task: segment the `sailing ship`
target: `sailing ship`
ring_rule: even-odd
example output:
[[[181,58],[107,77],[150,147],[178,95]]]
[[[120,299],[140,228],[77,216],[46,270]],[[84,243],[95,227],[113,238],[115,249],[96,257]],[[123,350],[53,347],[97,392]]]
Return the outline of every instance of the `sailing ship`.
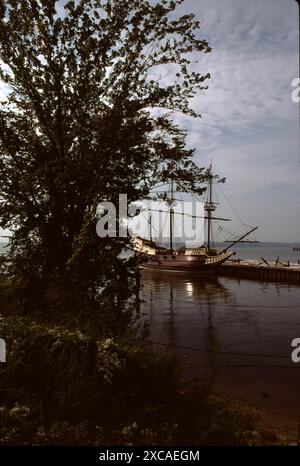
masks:
[[[213,216],[218,204],[213,199],[213,181],[214,177],[210,166],[208,177],[207,196],[204,202],[189,203],[185,201],[179,200],[174,197],[174,182],[170,180],[170,189],[163,201],[148,201],[145,208],[134,219],[131,229],[133,233],[133,247],[140,260],[141,268],[166,271],[206,273],[215,272],[217,268],[236,253],[229,249],[235,244],[257,229],[257,226],[219,252],[212,246],[212,224],[213,220],[224,221],[230,221],[230,219],[222,218]],[[181,238],[185,239],[185,246],[175,250],[175,240]],[[141,227],[146,225],[147,229],[146,234],[141,235]],[[184,227],[185,235],[180,234],[183,230],[178,229],[178,226]],[[163,239],[165,243],[168,239],[168,245],[161,245]],[[208,234],[205,242],[205,232]]]

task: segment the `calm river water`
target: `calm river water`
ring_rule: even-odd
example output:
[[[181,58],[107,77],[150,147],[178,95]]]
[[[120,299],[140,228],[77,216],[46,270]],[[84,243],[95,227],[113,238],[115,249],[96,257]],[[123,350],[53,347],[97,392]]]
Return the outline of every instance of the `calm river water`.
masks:
[[[300,366],[291,362],[291,343],[294,338],[300,338],[300,287],[223,277],[206,278],[194,275],[144,270],[141,274],[142,286],[141,297],[143,301],[141,307],[142,316],[149,322],[152,341],[164,351],[167,347],[181,356],[185,364],[185,374],[191,378],[203,377],[214,367],[217,382],[228,392],[261,406],[290,415],[300,417]]]

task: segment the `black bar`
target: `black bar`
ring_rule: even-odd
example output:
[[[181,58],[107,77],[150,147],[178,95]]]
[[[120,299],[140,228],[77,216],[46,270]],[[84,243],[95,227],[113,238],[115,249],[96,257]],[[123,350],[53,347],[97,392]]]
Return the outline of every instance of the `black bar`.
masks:
[[[233,459],[237,459],[240,465],[247,457],[247,460],[261,460],[263,453],[267,455],[268,462],[274,458],[281,464],[288,464],[289,458],[299,453],[299,449],[279,446],[273,447],[241,446],[243,447],[224,446],[220,447],[175,446],[147,446],[143,447],[123,446],[75,447],[69,446],[41,447],[43,446],[28,447],[0,447],[0,462],[2,466],[17,464],[42,465],[47,464],[56,465],[63,464],[67,465],[78,464],[83,466],[108,464],[115,465],[160,464],[190,464],[201,465],[212,464],[219,459],[219,454],[223,464],[226,457],[231,465]]]

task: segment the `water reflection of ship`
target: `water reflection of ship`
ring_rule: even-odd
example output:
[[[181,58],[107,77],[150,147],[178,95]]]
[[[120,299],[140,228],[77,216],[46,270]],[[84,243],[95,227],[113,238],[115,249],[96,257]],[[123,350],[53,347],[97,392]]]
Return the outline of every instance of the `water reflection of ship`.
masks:
[[[213,275],[205,277],[205,278],[194,275],[188,277],[176,274],[165,274],[164,272],[160,271],[144,269],[141,274],[141,281],[146,294],[151,293],[155,293],[153,294],[164,292],[164,296],[167,300],[171,292],[173,297],[170,303],[176,303],[176,297],[174,301],[174,296],[180,294],[184,294],[187,300],[191,299],[196,300],[200,299],[203,302],[209,302],[213,303],[219,301],[230,304],[236,301],[235,300],[231,292],[224,285],[217,276]]]
[[[151,330],[151,341],[160,348],[168,349],[176,353],[180,353],[186,362],[189,369],[192,364],[204,368],[205,380],[208,385],[214,384],[217,374],[215,366],[219,347],[218,335],[215,326],[215,313],[219,306],[236,304],[236,298],[217,276],[200,277],[195,275],[190,277],[176,274],[166,274],[162,271],[155,271],[144,269],[141,274],[142,294],[146,318]],[[191,352],[188,347],[190,339],[187,335],[192,327],[192,333],[197,334],[198,345],[203,348],[202,352]],[[195,320],[191,327],[191,322]]]

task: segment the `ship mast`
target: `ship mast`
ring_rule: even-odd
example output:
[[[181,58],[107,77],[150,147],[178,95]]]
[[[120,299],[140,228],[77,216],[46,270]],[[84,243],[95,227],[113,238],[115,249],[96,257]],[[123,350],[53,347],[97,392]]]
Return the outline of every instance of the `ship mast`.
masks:
[[[171,181],[171,195],[168,201],[170,209],[170,250],[172,255],[173,253],[173,234],[174,216],[174,211],[172,207],[171,207],[173,203],[174,190],[174,186],[173,179]]]
[[[149,218],[148,216],[149,231],[149,235],[150,241],[153,241],[152,234],[152,214],[150,210],[149,209],[148,214]]]
[[[209,251],[211,247],[211,242],[212,222],[212,214],[215,210],[215,206],[212,199],[212,182],[213,178],[212,171],[212,164],[210,164],[209,172],[208,177],[209,175],[208,188],[208,193],[207,200],[204,207],[205,210],[207,215],[207,247]]]

